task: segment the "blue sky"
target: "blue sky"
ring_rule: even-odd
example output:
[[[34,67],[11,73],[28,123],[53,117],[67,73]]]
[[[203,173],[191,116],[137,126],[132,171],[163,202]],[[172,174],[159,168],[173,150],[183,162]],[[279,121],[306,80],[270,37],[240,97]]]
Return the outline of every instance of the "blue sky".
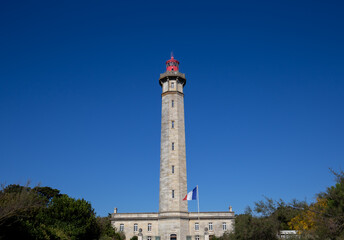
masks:
[[[160,137],[161,89],[158,82],[159,74],[165,71],[165,62],[173,51],[176,59],[180,60],[180,71],[186,74],[185,100],[187,172],[189,191],[199,184],[201,211],[227,211],[230,204],[237,213],[242,213],[246,207],[266,196],[287,201],[294,198],[313,202],[315,195],[335,182],[328,168],[343,169],[344,147],[344,18],[342,1],[147,1],[3,1],[0,10],[0,182],[25,184],[27,180],[56,188],[76,198],[84,198],[91,202],[97,213],[104,216],[118,206],[120,212],[158,212]],[[197,203],[189,202],[189,211],[197,211]]]

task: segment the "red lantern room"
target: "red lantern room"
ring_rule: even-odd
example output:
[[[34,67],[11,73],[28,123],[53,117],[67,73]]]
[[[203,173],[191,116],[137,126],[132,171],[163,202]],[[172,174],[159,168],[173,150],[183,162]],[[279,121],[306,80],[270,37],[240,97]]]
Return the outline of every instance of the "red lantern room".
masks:
[[[179,71],[179,61],[178,61],[175,59],[174,58],[172,54],[171,55],[171,59],[166,61],[166,71]]]
[[[169,85],[164,83],[172,81],[171,82],[172,86],[173,86],[176,84],[182,84],[183,87],[186,83],[186,81],[185,74],[179,72],[179,61],[175,59],[174,58],[172,53],[170,59],[166,61],[166,72],[160,74],[159,83],[162,87],[163,85],[166,86],[162,88],[165,89],[162,91],[166,91],[166,87]],[[180,89],[179,86],[178,89]],[[177,90],[177,89],[178,88],[174,89]]]

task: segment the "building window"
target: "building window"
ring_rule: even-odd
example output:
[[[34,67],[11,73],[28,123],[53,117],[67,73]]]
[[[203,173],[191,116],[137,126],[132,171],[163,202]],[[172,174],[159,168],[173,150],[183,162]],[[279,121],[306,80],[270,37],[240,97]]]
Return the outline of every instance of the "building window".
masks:
[[[134,232],[137,232],[138,230],[138,224],[135,223],[134,226]]]
[[[148,223],[148,231],[150,232],[152,229],[152,224],[150,223]]]
[[[175,150],[175,146],[173,145],[175,145],[173,141],[172,144],[172,150]]]
[[[174,128],[174,123],[176,122],[172,121],[171,123],[171,127]]]
[[[174,107],[174,100],[171,101],[171,106]]]
[[[222,227],[224,231],[228,229],[227,228],[226,222],[223,222]]]
[[[209,231],[212,231],[213,229],[213,223],[211,222],[209,222]]]
[[[124,224],[120,224],[120,231],[123,232],[124,230]]]
[[[174,83],[171,83],[171,88],[174,88]],[[172,68],[172,70],[173,70],[173,69]]]
[[[174,190],[172,190],[172,198],[174,198]]]
[[[198,234],[197,236],[196,234],[195,239],[195,240],[199,240],[200,239]]]
[[[199,229],[199,223],[195,223],[195,230],[198,231]]]
[[[176,166],[172,165],[172,173],[174,173],[175,167]]]
[[[147,240],[151,240],[152,239],[151,236],[147,236]]]

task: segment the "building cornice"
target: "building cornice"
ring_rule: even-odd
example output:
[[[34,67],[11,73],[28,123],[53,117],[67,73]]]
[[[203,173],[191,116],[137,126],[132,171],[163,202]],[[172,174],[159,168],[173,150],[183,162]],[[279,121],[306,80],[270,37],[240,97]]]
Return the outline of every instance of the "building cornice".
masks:
[[[235,218],[234,213],[235,212],[199,212],[201,213],[193,212],[165,212],[161,214],[159,213],[155,213],[151,212],[153,213],[129,213],[113,214],[112,218],[110,219],[113,221],[140,221],[149,220],[172,219],[177,219],[196,220],[200,219],[201,220],[224,220],[233,219]],[[152,216],[146,216],[148,215],[154,215]]]
[[[163,92],[161,95],[162,97],[169,94],[178,94],[182,96],[184,96],[184,94],[178,91],[165,91],[167,92]]]
[[[185,74],[178,72],[173,72],[167,71],[167,72],[160,74],[159,83],[162,87],[162,83],[171,80],[176,80],[184,86],[185,86],[186,82]]]

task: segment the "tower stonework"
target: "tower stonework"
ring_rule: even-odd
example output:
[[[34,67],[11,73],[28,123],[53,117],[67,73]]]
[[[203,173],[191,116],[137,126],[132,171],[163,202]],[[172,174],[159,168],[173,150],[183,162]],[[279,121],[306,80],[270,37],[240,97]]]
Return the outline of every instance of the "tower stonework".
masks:
[[[185,148],[185,134],[184,111],[184,96],[183,91],[186,81],[185,75],[179,72],[179,62],[172,57],[166,63],[166,72],[160,75],[159,82],[162,88],[161,135],[160,170],[159,212],[159,234],[165,239],[169,239],[170,234],[174,234],[185,240],[188,233],[188,221],[186,220],[188,216],[188,208],[187,201],[182,200],[187,193],[186,157]]]
[[[166,72],[160,75],[159,83],[162,87],[162,100],[161,123],[161,142],[160,165],[160,180],[159,203],[159,212],[162,213],[184,213],[188,212],[187,201],[182,200],[187,193],[186,161],[185,146],[185,135],[184,112],[184,99],[183,88],[186,82],[185,75],[178,71],[179,62],[172,57],[171,59],[166,62],[167,68]],[[170,67],[174,64],[174,68]]]
[[[225,232],[233,230],[234,220],[234,213],[230,206],[229,211],[211,212],[188,212],[188,201],[184,201],[183,199],[187,193],[187,181],[186,162],[185,139],[184,106],[184,95],[183,90],[186,83],[185,74],[179,72],[179,62],[172,56],[166,63],[166,71],[160,75],[159,82],[162,88],[161,99],[162,103],[161,114],[161,138],[160,161],[159,212],[137,213],[120,213],[116,207],[111,219],[111,223],[118,231],[122,231],[128,240],[134,236],[142,236],[144,240],[207,240],[212,236],[221,237]],[[140,197],[136,197],[137,201],[140,201]]]

